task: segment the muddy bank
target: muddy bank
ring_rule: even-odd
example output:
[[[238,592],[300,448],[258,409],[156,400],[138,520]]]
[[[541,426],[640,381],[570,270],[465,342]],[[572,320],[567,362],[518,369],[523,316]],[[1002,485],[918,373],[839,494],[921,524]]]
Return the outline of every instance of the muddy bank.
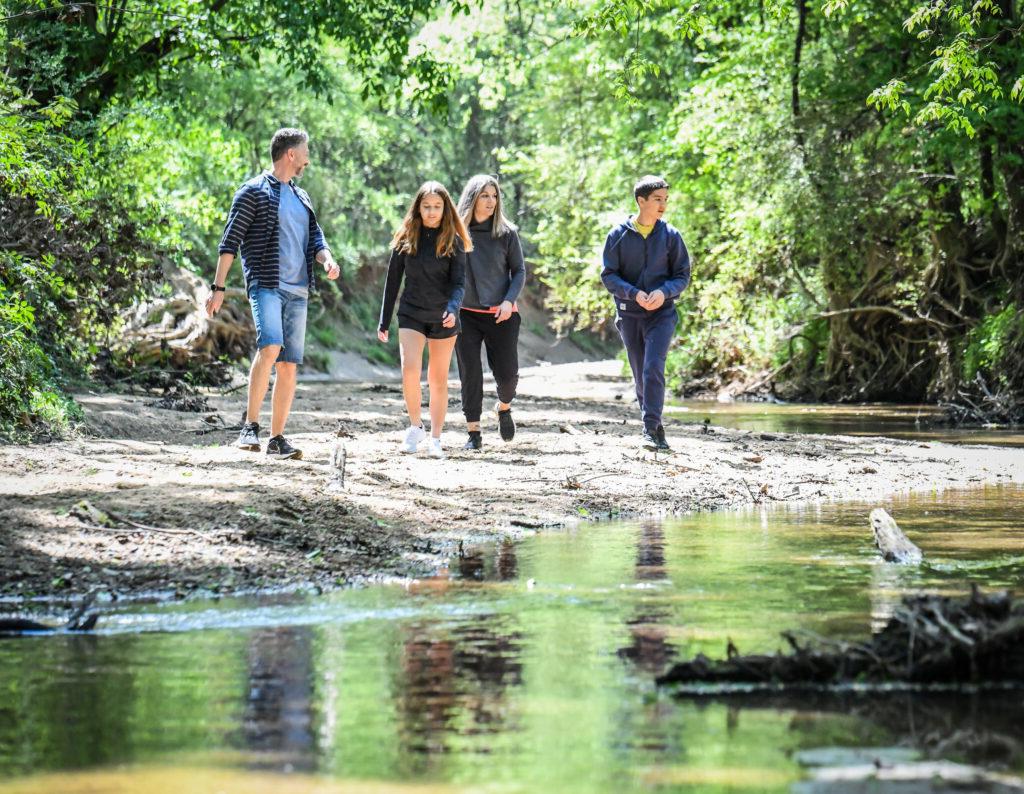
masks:
[[[519,432],[511,445],[500,442],[492,417],[485,417],[484,452],[464,452],[456,382],[452,384],[446,461],[396,454],[404,428],[402,399],[398,383],[301,383],[288,435],[305,452],[304,460],[275,463],[233,447],[236,433],[217,430],[213,414],[234,425],[243,409],[243,392],[209,398],[211,411],[198,414],[158,409],[149,397],[108,394],[80,395],[88,420],[81,437],[60,443],[0,448],[0,505],[7,522],[0,540],[0,595],[5,598],[68,597],[95,591],[118,599],[152,593],[168,597],[282,587],[331,587],[369,578],[417,576],[435,570],[464,545],[581,520],[656,516],[780,501],[875,498],[899,491],[1024,481],[1024,454],[1019,450],[873,438],[762,433],[707,427],[695,413],[666,425],[675,453],[657,456],[638,446],[640,426],[628,384],[613,361],[538,367],[525,371],[516,410]],[[344,489],[338,491],[331,453],[344,443],[347,458]]]

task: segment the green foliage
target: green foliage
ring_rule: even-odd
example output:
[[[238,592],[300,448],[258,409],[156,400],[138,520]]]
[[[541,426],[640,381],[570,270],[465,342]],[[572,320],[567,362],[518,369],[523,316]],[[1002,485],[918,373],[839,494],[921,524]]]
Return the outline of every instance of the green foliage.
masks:
[[[1004,15],[1008,5],[994,0],[913,3],[903,23],[904,30],[928,49],[911,53],[916,61],[923,55],[928,58],[902,76],[893,78],[869,94],[867,101],[872,106],[911,115],[913,101],[913,121],[919,125],[939,124],[948,131],[974,138],[989,114],[994,111],[997,116],[1007,101],[1021,101],[1020,78],[1011,86],[1009,81],[1018,76],[1021,63],[1021,27]],[[825,5],[825,16],[832,17],[846,11],[847,2],[832,1]]]
[[[972,381],[979,372],[994,376],[997,383],[1002,373],[1017,367],[1020,363],[1009,359],[1015,355],[1016,345],[1024,336],[1024,313],[1017,304],[1009,303],[1000,311],[987,315],[982,322],[967,334],[963,358],[963,375],[965,380]]]
[[[71,402],[63,396],[66,378],[83,374],[119,321],[119,312],[145,294],[156,276],[155,249],[173,240],[159,206],[138,192],[138,184],[132,180],[133,155],[146,153],[136,141],[105,147],[68,134],[77,119],[74,103],[60,98],[50,105],[40,105],[6,80],[0,86],[0,213],[6,243],[0,255],[0,318],[3,354],[0,366],[0,425],[29,428],[38,420],[57,431],[67,427]]]
[[[60,397],[58,374],[46,350],[38,320],[46,316],[53,300],[71,292],[60,275],[54,273],[54,257],[45,254],[36,259],[24,258],[6,246],[0,250],[0,435],[29,432],[36,417],[63,428],[71,416],[65,400]],[[66,185],[80,175],[81,145],[60,131],[74,111],[72,103],[62,102],[43,108],[0,77],[0,221],[4,226],[6,239],[15,240],[14,206],[25,207],[56,231],[66,224],[65,208],[75,200]]]
[[[219,70],[250,67],[268,56],[279,58],[301,81],[305,89],[329,97],[333,86],[320,49],[326,40],[342,42],[348,62],[360,77],[362,98],[386,96],[403,79],[425,106],[443,107],[447,70],[424,49],[410,50],[409,41],[417,23],[433,10],[436,0],[382,0],[369,4],[353,0],[338,2],[283,2],[270,7],[259,0],[206,0],[200,3],[158,0],[136,8],[120,2],[77,5],[51,0],[31,0],[8,3],[9,68],[16,79],[33,82],[35,93],[48,99],[60,95],[74,97],[82,107],[94,113],[129,97],[156,97],[164,81],[185,75],[198,63]],[[462,0],[451,0],[447,6],[457,14],[469,9]]]

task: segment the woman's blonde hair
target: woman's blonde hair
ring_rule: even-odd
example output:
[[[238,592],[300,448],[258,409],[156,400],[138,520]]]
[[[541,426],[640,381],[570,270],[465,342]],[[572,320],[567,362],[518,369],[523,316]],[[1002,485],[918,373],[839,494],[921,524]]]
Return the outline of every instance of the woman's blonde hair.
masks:
[[[442,184],[436,181],[427,181],[420,186],[399,228],[392,239],[391,247],[399,252],[413,255],[417,254],[417,248],[422,225],[420,206],[425,197],[432,194],[439,196],[443,204],[443,213],[436,245],[436,256],[441,257],[451,256],[454,251],[456,235],[461,238],[465,252],[472,251],[472,242],[467,228],[459,215],[447,190]]]
[[[476,202],[481,192],[488,186],[493,186],[496,193],[496,204],[493,216],[492,237],[500,237],[511,231],[515,231],[517,227],[505,215],[503,209],[502,193],[496,177],[486,174],[479,174],[470,178],[461,195],[458,208],[459,214],[467,228],[473,221],[473,214]]]

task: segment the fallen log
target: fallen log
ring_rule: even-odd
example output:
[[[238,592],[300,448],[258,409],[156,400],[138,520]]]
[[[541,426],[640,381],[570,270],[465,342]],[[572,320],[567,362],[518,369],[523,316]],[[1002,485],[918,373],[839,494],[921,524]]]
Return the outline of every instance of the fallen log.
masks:
[[[1024,602],[1016,602],[1005,592],[983,594],[975,588],[969,597],[907,596],[883,629],[865,642],[836,641],[808,634],[805,638],[788,631],[781,635],[792,649],[790,654],[733,655],[723,660],[712,660],[702,654],[689,661],[675,665],[658,679],[658,683],[696,686],[721,685],[751,689],[791,689],[899,683],[910,685],[938,684],[949,685],[969,684],[1024,687]]]
[[[894,520],[884,509],[876,508],[870,512],[870,521],[873,533],[875,545],[881,553],[884,560],[902,564],[916,564],[922,561],[923,555],[919,547],[909,540]]]
[[[43,633],[88,632],[93,630],[98,620],[98,613],[88,611],[92,601],[91,597],[83,602],[72,614],[64,625],[55,626],[20,617],[0,617],[0,638]]]

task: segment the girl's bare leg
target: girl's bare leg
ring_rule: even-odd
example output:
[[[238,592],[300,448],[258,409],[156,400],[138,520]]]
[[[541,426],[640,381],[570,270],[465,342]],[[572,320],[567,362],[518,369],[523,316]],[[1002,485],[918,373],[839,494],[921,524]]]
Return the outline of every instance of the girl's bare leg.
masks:
[[[448,377],[451,359],[456,341],[456,336],[444,339],[427,339],[428,353],[428,368],[429,406],[431,421],[431,435],[435,438],[440,438],[448,406]]]
[[[427,341],[426,336],[414,330],[399,328],[399,343],[401,362],[403,395],[411,425],[418,426],[422,425],[421,410],[422,395],[421,382],[423,350]]]

